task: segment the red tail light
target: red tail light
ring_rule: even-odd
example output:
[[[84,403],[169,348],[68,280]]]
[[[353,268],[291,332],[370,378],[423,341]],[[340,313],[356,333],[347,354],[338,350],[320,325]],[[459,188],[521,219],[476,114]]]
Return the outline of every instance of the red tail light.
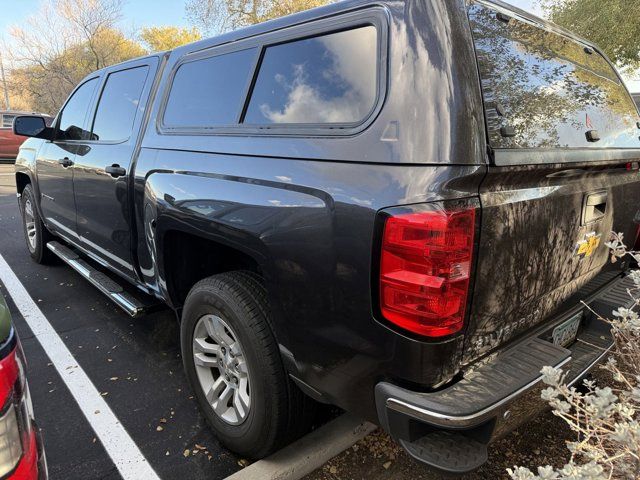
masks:
[[[6,357],[0,359],[0,478],[5,478],[9,473],[12,480],[34,480],[38,478],[36,434],[32,425],[33,417],[29,392],[24,373],[24,367],[20,347],[16,346]]]
[[[431,337],[440,337],[454,334],[463,328],[468,295],[472,261],[475,224],[475,209],[449,211],[443,210],[403,214],[390,217],[386,220],[383,236],[380,275],[380,305],[383,316],[389,321],[411,332]]]

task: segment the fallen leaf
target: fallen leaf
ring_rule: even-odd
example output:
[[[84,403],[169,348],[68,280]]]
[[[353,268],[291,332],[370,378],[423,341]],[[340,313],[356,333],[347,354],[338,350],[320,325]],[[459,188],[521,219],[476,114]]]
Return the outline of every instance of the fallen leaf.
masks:
[[[388,461],[383,464],[383,468],[386,470],[389,469],[392,463],[391,461]]]
[[[183,455],[184,457],[188,457],[190,455],[190,451],[191,450],[188,449],[184,450]]]
[[[156,430],[159,432],[163,431],[163,427],[161,426],[157,426]]]

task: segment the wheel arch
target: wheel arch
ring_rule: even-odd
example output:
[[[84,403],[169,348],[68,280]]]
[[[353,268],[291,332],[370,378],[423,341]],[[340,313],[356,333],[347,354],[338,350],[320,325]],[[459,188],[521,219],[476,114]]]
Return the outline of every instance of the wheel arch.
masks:
[[[245,270],[253,272],[263,277],[263,269],[258,259],[240,248],[200,235],[178,229],[171,229],[164,232],[160,248],[162,263],[160,274],[168,296],[173,308],[181,309],[191,288],[199,281],[216,274],[238,270]]]
[[[18,196],[18,202],[21,213],[22,213],[22,203],[20,199],[25,188],[29,185],[32,187],[34,198],[35,207],[40,217],[45,225],[45,227],[47,223],[41,208],[39,189],[36,181],[32,177],[32,171],[16,168],[15,178],[16,186],[16,192]]]
[[[27,185],[32,184],[31,177],[26,173],[21,171],[15,172],[16,188],[17,192],[20,196]]]

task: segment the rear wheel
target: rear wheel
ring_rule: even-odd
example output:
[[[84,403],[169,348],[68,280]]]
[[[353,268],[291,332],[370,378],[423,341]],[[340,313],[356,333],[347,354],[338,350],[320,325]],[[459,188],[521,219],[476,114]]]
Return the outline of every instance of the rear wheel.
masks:
[[[188,378],[207,421],[223,444],[229,449],[249,458],[261,458],[281,447],[308,429],[312,420],[313,404],[288,377],[283,366],[277,343],[270,325],[270,314],[265,290],[258,276],[249,272],[230,272],[213,276],[199,282],[190,291],[183,311],[181,327],[181,343],[184,367]]]
[[[53,239],[52,235],[47,229],[43,223],[37,211],[33,189],[31,185],[26,185],[21,195],[22,215],[25,238],[29,252],[34,261],[41,264],[48,263],[55,257],[46,247],[46,244]]]

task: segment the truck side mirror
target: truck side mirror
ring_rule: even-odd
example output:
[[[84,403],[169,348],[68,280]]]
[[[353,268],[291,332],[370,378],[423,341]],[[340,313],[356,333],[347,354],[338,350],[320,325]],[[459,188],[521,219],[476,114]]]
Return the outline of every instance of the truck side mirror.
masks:
[[[18,116],[14,120],[13,129],[14,134],[22,136],[49,139],[52,129],[47,127],[45,119],[40,116]]]

